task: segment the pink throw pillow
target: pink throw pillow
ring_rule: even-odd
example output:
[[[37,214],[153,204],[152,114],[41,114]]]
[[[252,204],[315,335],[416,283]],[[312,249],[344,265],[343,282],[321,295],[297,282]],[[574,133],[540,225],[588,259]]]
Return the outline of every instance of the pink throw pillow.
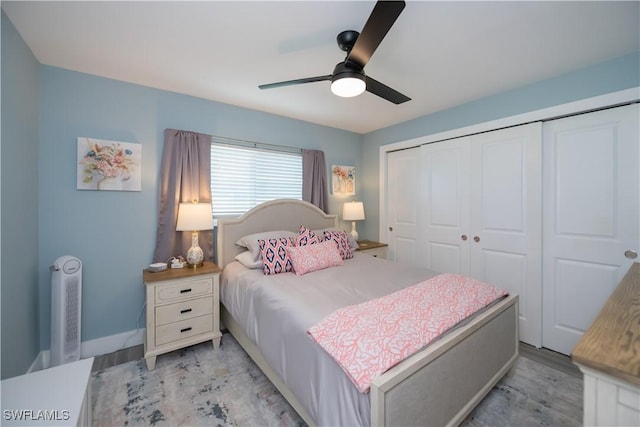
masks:
[[[347,232],[343,230],[324,230],[324,237],[326,241],[333,241],[337,248],[342,259],[349,259],[353,258],[353,253],[349,243],[349,240]]]
[[[297,237],[295,246],[303,246],[315,244],[323,242],[322,236],[319,236],[305,226],[301,226]]]
[[[276,238],[278,239],[258,240],[258,244],[261,252],[263,263],[263,274],[270,275],[293,271],[293,266],[285,248],[294,246],[294,241],[290,238]]]
[[[327,240],[327,242],[304,246],[292,247],[287,247],[286,250],[293,265],[296,275],[302,275],[314,271],[330,267],[343,265],[343,261],[334,243]]]

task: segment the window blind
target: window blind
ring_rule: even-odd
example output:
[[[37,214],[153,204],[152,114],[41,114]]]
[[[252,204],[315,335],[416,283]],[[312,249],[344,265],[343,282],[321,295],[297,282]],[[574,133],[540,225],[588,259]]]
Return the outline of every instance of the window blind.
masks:
[[[212,204],[214,218],[237,217],[252,208],[266,201],[281,198],[302,199],[302,157],[300,152],[290,152],[269,148],[252,147],[212,141],[211,150],[211,182]]]

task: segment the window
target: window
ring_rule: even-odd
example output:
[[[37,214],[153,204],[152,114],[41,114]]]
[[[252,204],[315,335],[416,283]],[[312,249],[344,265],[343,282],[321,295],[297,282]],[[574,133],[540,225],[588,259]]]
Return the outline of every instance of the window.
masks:
[[[279,198],[289,198],[302,199],[302,157],[299,150],[275,150],[271,148],[262,148],[256,144],[236,144],[220,143],[213,140],[211,148],[211,183],[212,203],[214,218],[235,217],[264,202]]]

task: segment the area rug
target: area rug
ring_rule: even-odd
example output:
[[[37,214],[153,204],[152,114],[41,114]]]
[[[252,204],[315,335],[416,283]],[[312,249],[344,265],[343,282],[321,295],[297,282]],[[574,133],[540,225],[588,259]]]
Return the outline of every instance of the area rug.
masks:
[[[122,364],[93,373],[92,390],[93,426],[307,426],[252,361],[230,334],[224,333],[220,350],[214,351],[210,342],[158,356],[155,370],[147,370],[144,359]],[[578,426],[582,424],[582,380],[527,359],[520,357],[513,369],[509,372],[462,424],[469,427],[546,425],[551,426]]]

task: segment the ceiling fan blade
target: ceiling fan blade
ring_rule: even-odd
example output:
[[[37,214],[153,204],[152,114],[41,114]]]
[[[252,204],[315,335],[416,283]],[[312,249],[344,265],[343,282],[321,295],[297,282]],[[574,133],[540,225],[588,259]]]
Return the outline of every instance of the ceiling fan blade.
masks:
[[[332,75],[323,75],[325,76],[320,76],[291,80],[261,85],[257,86],[261,89],[267,89],[280,87],[300,84],[317,82],[322,81],[331,80]]]
[[[362,68],[367,64],[373,54],[401,13],[405,6],[405,1],[378,1],[375,6],[349,54],[346,60]]]
[[[412,99],[403,94],[387,86],[368,76],[366,76],[366,89],[367,91],[376,95],[397,105],[411,100]]]

